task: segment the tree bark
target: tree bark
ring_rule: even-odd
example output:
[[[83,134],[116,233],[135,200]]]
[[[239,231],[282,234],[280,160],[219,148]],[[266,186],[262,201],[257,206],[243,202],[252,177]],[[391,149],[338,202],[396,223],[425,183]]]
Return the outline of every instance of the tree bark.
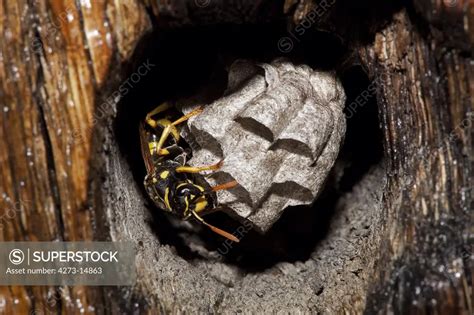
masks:
[[[450,6],[418,1],[413,8],[407,8],[395,14],[389,26],[376,35],[372,45],[360,49],[363,62],[373,77],[378,77],[378,95],[379,108],[385,136],[385,149],[389,163],[389,184],[385,193],[386,231],[384,244],[381,248],[379,279],[374,282],[373,292],[368,299],[367,311],[371,313],[381,312],[410,313],[469,314],[473,312],[472,276],[473,266],[472,236],[473,138],[472,125],[474,120],[472,96],[474,92],[472,54],[472,12],[462,12],[469,7],[467,2],[459,1],[450,2]],[[463,27],[463,19],[467,19],[471,22]]]
[[[95,1],[89,6],[77,7],[75,1],[5,1],[0,4],[0,32],[2,36],[0,43],[0,102],[2,106],[0,155],[2,186],[2,241],[44,241],[61,240],[74,241],[94,239],[95,205],[90,199],[89,183],[92,148],[90,131],[95,127],[93,117],[98,92],[119,79],[120,67],[113,68],[129,59],[138,40],[151,26],[143,5],[134,1],[112,4],[102,1]],[[9,314],[46,313],[56,312],[73,313],[82,309],[90,312],[89,306],[97,306],[96,313],[104,309],[104,289],[78,286],[62,290],[60,299],[56,287],[1,287],[3,313]]]

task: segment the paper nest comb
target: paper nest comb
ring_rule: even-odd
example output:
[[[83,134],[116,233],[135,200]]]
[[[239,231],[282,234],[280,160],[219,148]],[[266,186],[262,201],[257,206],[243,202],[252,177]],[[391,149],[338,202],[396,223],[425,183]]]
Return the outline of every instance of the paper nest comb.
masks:
[[[290,206],[311,204],[318,195],[330,170],[335,162],[346,128],[343,112],[345,94],[339,81],[333,73],[315,71],[305,65],[297,66],[285,60],[276,60],[270,64],[259,64],[240,60],[233,63],[229,72],[228,88],[224,97],[206,106],[201,114],[189,120],[188,125],[189,131],[182,134],[193,150],[193,156],[189,165],[206,165],[224,159],[224,166],[207,180],[212,184],[222,183],[235,179],[241,185],[229,191],[218,191],[219,204],[224,207],[229,214],[241,220],[248,219],[258,231],[265,232],[277,221],[286,207]],[[187,107],[186,112],[193,109]]]

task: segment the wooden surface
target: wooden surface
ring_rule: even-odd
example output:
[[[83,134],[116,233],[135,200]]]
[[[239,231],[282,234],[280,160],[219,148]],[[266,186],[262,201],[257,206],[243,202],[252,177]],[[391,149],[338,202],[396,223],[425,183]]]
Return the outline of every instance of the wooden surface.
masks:
[[[472,287],[473,255],[473,157],[473,99],[474,91],[472,53],[473,14],[462,10],[467,6],[467,1],[451,1],[452,5],[429,6],[423,10],[403,11],[397,13],[388,27],[375,36],[375,42],[369,47],[360,49],[363,60],[372,76],[380,76],[378,97],[385,138],[385,151],[390,158],[389,185],[385,195],[387,220],[384,245],[381,249],[380,279],[375,282],[368,306],[369,312],[376,312],[459,314],[470,314],[474,312]],[[430,19],[437,19],[442,25],[427,25],[423,18],[436,12]],[[455,39],[455,29],[461,30]],[[392,268],[386,268],[389,261]]]
[[[473,314],[474,297],[472,289],[473,253],[473,149],[474,69],[472,56],[474,40],[474,6],[472,1],[441,1],[419,0],[405,6],[395,2],[383,2],[364,1],[347,5],[340,1],[334,4],[332,11],[317,21],[321,28],[334,31],[359,51],[361,63],[377,85],[377,96],[381,125],[384,131],[384,148],[388,163],[389,183],[384,195],[384,231],[380,247],[381,255],[377,270],[377,278],[372,281],[366,312],[370,314],[393,312],[403,314]],[[297,22],[318,6],[310,1],[300,1],[295,7],[294,18]],[[287,8],[294,1],[287,1]]]
[[[35,1],[34,5],[26,1],[1,1],[0,6],[0,60],[0,102],[2,109],[0,134],[1,188],[2,195],[0,208],[6,213],[10,209],[16,209],[2,221],[3,230],[0,236],[2,241],[14,241],[82,240],[93,239],[93,206],[88,199],[89,171],[89,162],[91,151],[91,132],[94,128],[94,114],[97,92],[112,81],[110,72],[117,74],[122,63],[130,57],[137,41],[150,27],[150,22],[142,4],[132,1],[115,2],[99,1],[82,2],[79,8],[76,1]],[[27,314],[30,310],[47,314],[59,309],[66,313],[89,311],[88,306],[102,304],[101,289],[76,287],[65,290],[59,300],[48,301],[48,297],[59,296],[55,288],[41,287],[1,287],[0,299],[2,307],[0,313],[14,314]]]

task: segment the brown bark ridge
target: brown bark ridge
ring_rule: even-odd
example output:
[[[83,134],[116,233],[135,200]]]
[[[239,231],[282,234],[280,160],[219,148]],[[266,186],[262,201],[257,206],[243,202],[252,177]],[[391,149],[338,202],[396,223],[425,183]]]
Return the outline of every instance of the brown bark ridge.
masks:
[[[0,6],[0,102],[2,109],[0,120],[0,132],[1,190],[0,206],[2,217],[1,241],[14,241],[89,240],[94,238],[94,204],[90,199],[89,186],[91,146],[91,131],[96,123],[93,117],[98,92],[113,81],[119,70],[113,68],[129,59],[138,40],[151,26],[143,5],[135,1],[112,2],[104,1],[83,2],[79,7],[77,1],[1,1]],[[0,314],[47,314],[60,311],[67,313],[83,311],[94,313],[93,305],[102,305],[105,301],[101,289],[78,286],[62,289],[60,293],[53,287],[23,287],[18,286],[0,288],[1,303]]]
[[[384,193],[384,214],[383,231],[376,271],[377,278],[371,282],[371,293],[367,299],[366,313],[431,314],[470,314],[474,313],[473,277],[473,159],[473,107],[474,81],[473,50],[474,6],[472,1],[455,0],[451,1],[418,0],[413,3],[397,1],[378,3],[366,1],[345,5],[343,1],[337,1],[330,13],[321,18],[317,23],[322,28],[336,32],[359,51],[361,62],[377,85],[377,98],[381,123],[384,133],[384,147],[388,165],[388,185]],[[325,1],[287,1],[287,11],[294,7],[294,20],[299,24],[311,10],[315,10]]]
[[[425,314],[429,313],[448,314],[470,314],[474,313],[472,288],[473,254],[473,201],[472,197],[473,179],[473,95],[474,91],[472,50],[472,7],[465,1],[445,1],[443,6],[431,7],[426,11],[403,10],[395,14],[391,23],[381,32],[376,35],[374,43],[359,50],[372,76],[380,78],[378,92],[380,114],[385,135],[385,150],[389,160],[389,184],[385,193],[386,231],[379,268],[379,280],[374,283],[374,293],[369,297],[368,312],[379,313],[389,312]],[[441,25],[431,24],[430,19],[443,21]],[[469,7],[471,12],[462,12]],[[437,11],[437,17],[430,16]],[[448,18],[451,23],[445,23]]]

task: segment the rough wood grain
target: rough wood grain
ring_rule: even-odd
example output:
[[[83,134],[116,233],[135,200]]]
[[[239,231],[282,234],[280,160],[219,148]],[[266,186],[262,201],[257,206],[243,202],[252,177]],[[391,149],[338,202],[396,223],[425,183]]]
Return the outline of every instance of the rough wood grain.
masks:
[[[373,45],[361,50],[364,61],[373,76],[381,76],[378,97],[385,135],[385,146],[387,154],[390,158],[389,185],[385,195],[387,221],[384,247],[380,247],[384,264],[380,269],[380,278],[374,288],[374,293],[368,306],[370,312],[429,313],[452,314],[469,314],[473,313],[472,296],[472,275],[473,209],[472,189],[473,179],[472,156],[473,152],[472,129],[474,103],[472,97],[474,92],[472,56],[466,55],[465,46],[469,29],[467,29],[461,46],[446,48],[446,38],[438,38],[435,28],[424,29],[404,10],[394,16],[393,22],[383,31],[377,34]],[[387,262],[391,262],[391,268],[387,268]]]
[[[121,68],[111,69],[111,64],[125,61],[132,53],[136,43],[150,25],[146,12],[141,4],[133,1],[121,2],[94,1],[90,2],[57,1],[1,1],[0,7],[0,101],[2,112],[0,119],[1,133],[0,155],[2,183],[1,187],[2,241],[13,241],[82,240],[93,239],[94,204],[90,203],[88,196],[90,171],[91,135],[88,131],[94,128],[94,114],[97,92],[104,87],[106,78],[111,83]],[[95,312],[94,305],[101,305],[102,289],[79,287],[63,290],[59,298],[55,288],[45,287],[2,287],[0,295],[2,313],[26,314],[28,310],[46,313],[62,310],[66,313],[80,311]],[[57,297],[48,302],[50,296]]]
[[[381,3],[366,0],[346,6],[343,1],[337,1],[330,12],[315,23],[318,27],[335,32],[359,51],[362,62],[377,85],[377,97],[384,136],[385,154],[388,160],[389,183],[384,195],[384,233],[380,249],[381,255],[365,313],[469,314],[473,312],[473,217],[473,127],[474,70],[472,57],[474,8],[472,1],[451,1],[417,0],[412,4],[394,1]],[[324,1],[286,1],[288,10],[294,7],[294,20],[299,23]],[[348,13],[347,8],[353,8],[352,13]],[[358,18],[365,19],[362,24]]]

